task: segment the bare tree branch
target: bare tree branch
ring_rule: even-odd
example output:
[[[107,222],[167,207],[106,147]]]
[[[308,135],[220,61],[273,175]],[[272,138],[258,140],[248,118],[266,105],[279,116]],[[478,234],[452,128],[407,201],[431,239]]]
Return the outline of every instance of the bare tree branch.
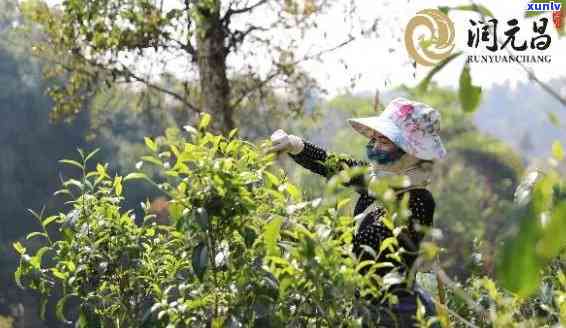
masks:
[[[243,91],[242,95],[232,102],[231,108],[237,108],[245,98],[249,96],[253,92],[264,87],[268,83],[274,79],[282,73],[283,69],[276,63],[274,63],[277,68],[275,71],[270,74],[264,79],[260,81],[255,85]],[[341,43],[331,48],[322,50],[314,54],[310,55],[306,55],[299,59],[291,63],[291,65],[297,65],[297,64],[320,56],[326,53],[331,52],[348,44],[356,38],[350,35],[348,39]]]
[[[262,27],[253,25],[249,25],[247,29],[245,31],[241,31],[237,30],[233,32],[228,32],[229,43],[226,47],[226,51],[229,52],[233,49],[236,50],[237,47],[244,42],[245,38],[252,32],[258,30],[262,31],[266,31],[269,29]]]
[[[270,74],[263,80],[258,83],[254,86],[245,90],[244,91],[234,102],[232,102],[231,106],[233,109],[238,107],[242,101],[246,98],[253,92],[257,90],[261,90],[264,86],[275,78],[280,74],[281,74],[281,70],[277,69],[276,71]]]
[[[122,75],[133,79],[144,84],[153,89],[171,96],[176,99],[182,103],[190,109],[196,112],[202,112],[202,110],[191,103],[184,97],[172,91],[162,87],[156,84],[151,83],[150,81],[139,76],[135,74],[128,69],[123,67],[121,71]]]
[[[140,82],[153,89],[171,96],[175,99],[179,101],[190,109],[196,112],[201,112],[201,109],[190,102],[184,97],[174,92],[156,84],[152,83],[148,80],[137,75],[124,66],[120,69],[116,68],[107,68],[101,63],[91,60],[78,53],[73,54],[78,57],[87,64],[104,72],[108,72],[114,75],[123,75],[127,80],[131,79]],[[87,74],[92,78],[96,78],[97,74],[84,69],[81,69],[77,67],[71,67],[61,62],[57,62],[51,59],[51,62],[59,65],[68,71],[79,71],[83,74]]]
[[[197,54],[196,50],[190,41],[189,39],[186,44],[181,42],[181,41],[175,39],[171,39],[174,43],[178,45],[180,49],[191,55],[191,62],[196,64],[197,60]],[[167,45],[160,45],[165,47]]]
[[[318,52],[312,55],[308,55],[304,56],[301,60],[294,62],[297,63],[303,61],[312,59],[320,56],[326,53],[331,52],[345,46],[355,40],[355,38],[351,35],[349,35],[348,39],[341,43],[331,48],[326,49]]]
[[[227,20],[229,20],[231,16],[236,14],[240,14],[251,11],[255,8],[267,3],[268,0],[259,0],[258,2],[250,6],[242,8],[236,9],[229,8],[226,13],[222,19],[222,21]]]
[[[566,106],[566,99],[563,97],[555,90],[546,83],[542,81],[534,74],[533,70],[528,68],[522,63],[517,61],[517,62],[522,69],[527,73],[529,79],[535,82],[540,85],[543,89],[544,90],[557,100],[564,106]]]

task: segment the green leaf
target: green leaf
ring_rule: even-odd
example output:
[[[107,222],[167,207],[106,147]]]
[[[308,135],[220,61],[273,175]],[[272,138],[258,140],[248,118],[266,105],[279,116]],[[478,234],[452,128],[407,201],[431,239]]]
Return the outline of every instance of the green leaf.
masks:
[[[280,180],[274,175],[269,172],[265,171],[263,172],[269,182],[271,186],[277,186],[280,184]]]
[[[64,313],[64,308],[67,301],[70,297],[76,296],[76,294],[68,294],[64,296],[57,302],[56,307],[56,316],[59,320],[63,321],[66,324],[71,324],[72,322],[66,319]]]
[[[45,227],[45,228],[50,224],[59,218],[59,216],[55,215],[48,217],[44,220],[42,222],[43,227]]]
[[[293,201],[298,202],[301,200],[301,193],[299,189],[294,185],[290,183],[287,183],[286,186],[287,191],[291,196],[293,200]]]
[[[255,300],[252,306],[256,318],[262,318],[267,316],[271,311],[273,301],[271,298],[266,295],[258,295],[255,299]]]
[[[455,58],[462,54],[462,52],[457,52],[453,54],[442,60],[437,64],[436,64],[422,81],[418,84],[416,88],[417,92],[422,94],[422,93],[426,92],[427,89],[430,82],[435,74],[437,73],[443,68],[451,61]]]
[[[398,245],[398,242],[396,237],[390,237],[383,240],[384,241],[380,244],[380,248],[379,252],[381,253],[385,250],[387,249],[391,252],[394,252],[395,250],[396,245]]]
[[[18,241],[12,244],[15,250],[21,255],[25,254],[26,250],[26,248]]]
[[[256,232],[253,228],[249,226],[245,226],[240,233],[244,239],[244,241],[246,245],[248,248],[253,246],[253,244],[257,237],[257,233]]]
[[[156,152],[157,150],[157,145],[151,138],[147,137],[145,137],[144,140],[146,145],[151,151]]]
[[[58,162],[72,166],[74,166],[82,170],[84,169],[83,165],[76,161],[72,160],[63,159]]]
[[[68,276],[69,275],[65,272],[62,272],[56,268],[51,268],[51,273],[52,271],[53,276],[61,280],[66,280]]]
[[[536,245],[539,233],[537,220],[531,214],[522,216],[518,233],[515,237],[509,238],[504,242],[502,256],[497,266],[497,277],[501,285],[505,288],[524,297],[529,296],[537,290],[540,280],[540,270],[542,265],[537,257],[536,250]]]
[[[72,193],[67,189],[61,189],[57,191],[52,195],[56,196],[63,195],[67,195],[72,196]]]
[[[195,273],[201,282],[203,278],[208,266],[208,250],[206,245],[202,241],[193,249],[192,260],[192,266]]]
[[[41,248],[40,248],[32,258],[31,257],[30,263],[34,268],[39,269],[41,268],[42,258],[45,253],[50,250],[50,247],[46,246],[45,246]]]
[[[122,177],[120,176],[116,176],[114,180],[114,184],[113,185],[115,190],[115,194],[118,196],[120,196],[121,195],[123,190],[122,183]]]
[[[97,163],[96,170],[100,177],[108,177],[108,175],[106,171],[106,167],[99,163]]]
[[[377,259],[377,254],[373,248],[368,246],[369,245],[360,245],[360,246],[363,250],[364,251],[374,259],[374,260]]]
[[[148,181],[150,180],[146,174],[139,172],[129,173],[126,177],[124,177],[123,181],[136,180],[144,180]]]
[[[197,207],[195,218],[197,223],[204,232],[207,232],[209,228],[209,218],[206,209],[199,207],[198,209]]]
[[[543,229],[543,235],[536,246],[539,254],[548,259],[553,258],[559,254],[560,250],[566,246],[566,224],[565,220],[566,216],[566,201],[561,201],[553,210],[549,221]]]
[[[366,267],[372,266],[375,262],[374,260],[364,260],[360,262],[359,263],[356,267],[354,271],[357,272],[361,272],[362,269]]]
[[[211,116],[207,113],[203,113],[203,114],[199,123],[198,128],[201,129],[205,129],[209,124],[211,120]]]
[[[86,162],[96,155],[100,150],[100,148],[98,148],[96,149],[87,155],[84,161]]]
[[[559,161],[563,160],[564,158],[564,150],[561,144],[558,140],[555,140],[552,145],[552,154],[555,159]]]
[[[552,112],[547,112],[547,114],[548,118],[551,123],[552,124],[556,127],[560,127],[560,121],[556,113]]]
[[[22,273],[22,267],[23,266],[19,265],[14,274],[14,278],[16,283],[19,288],[24,289],[24,287],[21,281]]]
[[[41,213],[37,213],[37,212],[31,209],[27,209],[29,213],[30,213],[40,222],[42,221],[43,211],[44,213],[45,207],[43,207]]]
[[[143,156],[140,158],[144,161],[155,164],[159,166],[163,166],[163,164],[158,158],[151,156]]]
[[[26,236],[26,240],[27,238],[28,240],[32,238],[41,236],[47,238],[47,234],[43,232],[36,232],[38,231],[30,233]]]
[[[199,134],[198,133],[198,132],[195,128],[190,125],[186,125],[182,128],[184,128],[184,130],[193,135]]]
[[[78,187],[77,188],[82,191],[84,189],[84,185],[79,181],[75,179],[69,179],[63,183],[64,188],[65,187],[72,186]]]
[[[481,98],[481,87],[475,86],[472,83],[469,66],[467,63],[463,68],[460,76],[459,83],[459,97],[462,108],[464,112],[474,112],[477,108],[480,102]]]
[[[337,209],[341,209],[345,206],[350,202],[350,198],[348,198],[341,200],[337,205]]]
[[[283,220],[281,217],[277,217],[272,219],[269,223],[265,225],[265,229],[263,235],[266,247],[267,253],[270,256],[274,256],[279,255],[279,253],[277,245],[277,241],[280,235],[280,230]]]

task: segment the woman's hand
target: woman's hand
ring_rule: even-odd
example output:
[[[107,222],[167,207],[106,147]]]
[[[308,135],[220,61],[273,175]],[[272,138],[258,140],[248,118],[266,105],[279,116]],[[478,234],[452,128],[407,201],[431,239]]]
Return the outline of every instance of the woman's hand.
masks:
[[[287,152],[291,154],[297,154],[301,152],[304,148],[304,144],[301,138],[297,136],[288,134],[284,131],[282,129],[278,129],[271,135],[272,147],[267,151],[272,152]]]

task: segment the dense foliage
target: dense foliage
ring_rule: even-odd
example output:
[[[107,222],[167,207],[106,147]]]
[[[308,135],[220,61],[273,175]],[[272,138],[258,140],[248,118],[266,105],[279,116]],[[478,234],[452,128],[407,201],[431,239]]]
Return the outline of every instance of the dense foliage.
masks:
[[[349,199],[333,198],[303,202],[298,188],[277,174],[270,172],[273,155],[268,156],[251,144],[233,138],[214,135],[202,130],[210,118],[205,115],[198,130],[188,126],[189,137],[146,139],[146,144],[152,153],[142,158],[144,165],[156,165],[162,173],[161,182],[155,182],[142,172],[111,178],[105,165],[98,164],[95,171],[88,172],[85,167],[94,154],[81,154],[82,162],[67,160],[61,162],[77,168],[82,174],[79,178],[66,180],[58,194],[71,196],[69,211],[46,217],[36,214],[45,230],[27,236],[46,240],[46,245],[30,253],[19,243],[14,244],[22,258],[16,276],[18,282],[48,296],[54,286],[62,284],[64,293],[57,306],[60,318],[64,320],[65,306],[71,299],[78,299],[78,325],[128,326],[191,326],[254,324],[258,326],[303,326],[315,323],[326,326],[355,325],[362,315],[364,304],[354,297],[356,288],[362,288],[363,293],[378,293],[390,283],[386,278],[376,283],[356,273],[361,267],[390,265],[386,263],[358,263],[349,251],[353,218],[340,212]],[[123,185],[138,179],[149,181],[169,197],[170,225],[157,224],[147,210],[142,220],[137,220],[132,212],[121,208]],[[45,228],[58,223],[63,239],[55,241]],[[382,248],[396,248],[397,242],[393,237]],[[150,209],[147,202],[142,208]]]
[[[354,219],[343,211],[350,200],[341,193],[341,184],[358,172],[345,172],[333,178],[323,199],[303,201],[300,190],[271,168],[273,155],[264,154],[264,149],[235,138],[235,130],[227,137],[210,134],[205,129],[211,117],[204,115],[197,130],[187,125],[185,136],[180,133],[154,139],[146,138],[146,145],[150,152],[138,166],[154,165],[161,173],[154,180],[141,170],[122,177],[109,175],[107,165],[97,164],[94,171],[86,170],[95,153],[81,155],[82,161],[65,160],[61,162],[77,169],[81,176],[66,180],[58,194],[70,197],[68,211],[50,216],[34,213],[44,229],[27,236],[44,240],[46,245],[30,252],[20,242],[13,245],[22,257],[15,277],[19,284],[39,291],[44,297],[50,294],[54,286],[62,285],[63,294],[56,305],[59,318],[66,321],[65,312],[81,326],[237,326],[241,324],[259,326],[359,325],[366,305],[355,296],[355,292],[379,294],[392,282],[388,276],[371,279],[357,272],[368,265],[374,270],[390,263],[369,261],[360,263],[351,255],[350,245]],[[464,286],[441,279],[448,287],[446,306],[450,317],[461,323],[470,321],[479,326],[545,322],[557,322],[564,319],[564,276],[560,262],[554,261],[552,268],[560,273],[544,277],[543,294],[529,298],[539,286],[539,271],[561,252],[564,243],[559,231],[564,212],[563,185],[558,176],[551,173],[541,179],[522,185],[519,205],[514,210],[523,214],[518,235],[510,235],[501,256],[500,270],[505,291],[488,277],[473,274]],[[149,203],[142,204],[145,214],[137,219],[133,211],[122,209],[123,190],[133,180],[143,180],[153,185],[169,198],[169,224],[159,224],[149,212]],[[404,224],[405,210],[391,208],[393,215],[384,218],[392,230]],[[392,196],[385,181],[371,187],[389,207]],[[422,260],[435,258],[438,249],[432,240],[423,247]],[[57,223],[62,239],[55,239],[46,228]],[[396,238],[383,242],[380,249],[397,248]],[[548,211],[546,222],[541,222],[537,216]],[[522,265],[523,274],[518,277],[513,270]]]

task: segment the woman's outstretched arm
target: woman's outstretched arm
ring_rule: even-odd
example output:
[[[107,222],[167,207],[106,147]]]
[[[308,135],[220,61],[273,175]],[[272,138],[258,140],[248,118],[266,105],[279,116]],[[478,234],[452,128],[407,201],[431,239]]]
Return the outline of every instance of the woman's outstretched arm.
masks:
[[[330,178],[341,170],[349,168],[368,166],[367,162],[361,160],[357,160],[345,155],[328,152],[321,147],[302,139],[304,146],[301,152],[294,154],[289,153],[289,156],[300,165],[309,170],[325,177]],[[346,185],[366,188],[363,175],[357,175],[350,180]]]

